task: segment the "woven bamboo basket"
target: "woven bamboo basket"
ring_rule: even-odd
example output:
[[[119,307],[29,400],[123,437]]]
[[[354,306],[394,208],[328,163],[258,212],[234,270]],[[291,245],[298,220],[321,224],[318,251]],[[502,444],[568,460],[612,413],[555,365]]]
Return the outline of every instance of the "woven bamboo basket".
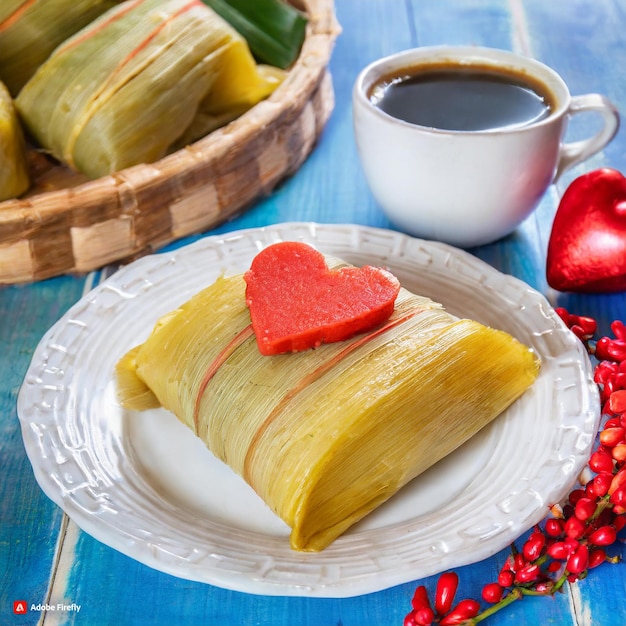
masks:
[[[309,20],[306,36],[300,55],[285,80],[273,94],[236,120],[193,144],[154,163],[137,165],[92,182],[34,151],[30,155],[34,185],[25,197],[0,203],[0,284],[39,280],[62,274],[87,272],[114,262],[125,262],[153,251],[176,239],[212,228],[242,212],[297,170],[313,148],[334,106],[334,96],[328,65],[335,39],[339,32],[332,0],[300,0],[292,3],[306,12]]]

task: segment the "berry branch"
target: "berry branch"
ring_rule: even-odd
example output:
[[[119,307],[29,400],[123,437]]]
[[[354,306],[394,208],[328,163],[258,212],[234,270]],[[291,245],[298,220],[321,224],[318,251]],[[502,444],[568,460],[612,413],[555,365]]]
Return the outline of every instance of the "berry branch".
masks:
[[[597,324],[593,318],[571,314],[565,308],[556,308],[557,313],[570,329],[584,344],[590,356],[595,357],[594,381],[598,384],[602,411],[602,425],[597,440],[597,445],[579,479],[580,486],[572,491],[565,502],[551,507],[549,517],[533,529],[519,551],[514,543],[496,581],[485,584],[481,594],[482,602],[469,598],[453,603],[460,578],[454,571],[440,574],[432,603],[425,586],[418,586],[412,598],[412,608],[404,620],[404,626],[458,625],[469,626],[478,624],[510,604],[527,596],[551,596],[561,591],[566,582],[573,583],[586,577],[590,570],[605,562],[618,563],[620,556],[610,556],[606,549],[619,541],[618,535],[626,525],[626,323],[615,320],[611,325],[612,337],[604,336],[596,340]]]

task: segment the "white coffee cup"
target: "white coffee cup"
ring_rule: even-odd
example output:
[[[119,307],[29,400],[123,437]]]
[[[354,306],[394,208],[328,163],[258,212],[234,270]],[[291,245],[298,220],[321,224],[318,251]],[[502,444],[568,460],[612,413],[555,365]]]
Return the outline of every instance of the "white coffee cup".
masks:
[[[597,94],[571,96],[565,82],[554,70],[535,60],[503,50],[477,47],[440,46],[411,49],[376,61],[359,73],[353,92],[353,113],[356,144],[366,179],[377,202],[395,226],[415,236],[442,241],[461,247],[469,247],[489,243],[509,234],[535,209],[546,190],[565,170],[597,153],[613,138],[619,126],[619,115],[614,105],[606,98]],[[521,127],[470,131],[443,130],[410,123],[383,112],[370,98],[373,88],[391,76],[401,76],[410,68],[411,75],[434,64],[476,66],[530,77],[545,88],[554,103],[549,115],[541,120]],[[590,138],[564,144],[567,121],[573,115],[588,111],[600,113],[603,122],[600,130]]]

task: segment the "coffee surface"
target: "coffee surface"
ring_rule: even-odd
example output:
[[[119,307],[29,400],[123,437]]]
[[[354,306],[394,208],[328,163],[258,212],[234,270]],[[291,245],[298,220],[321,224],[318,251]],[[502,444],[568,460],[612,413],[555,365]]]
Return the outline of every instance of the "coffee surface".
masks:
[[[482,131],[526,126],[547,117],[551,111],[550,99],[533,86],[525,82],[516,74],[498,73],[477,69],[444,68],[421,71],[411,74],[410,68],[402,75],[385,79],[372,90],[370,96],[373,103],[389,115],[413,124],[445,130],[462,131]]]

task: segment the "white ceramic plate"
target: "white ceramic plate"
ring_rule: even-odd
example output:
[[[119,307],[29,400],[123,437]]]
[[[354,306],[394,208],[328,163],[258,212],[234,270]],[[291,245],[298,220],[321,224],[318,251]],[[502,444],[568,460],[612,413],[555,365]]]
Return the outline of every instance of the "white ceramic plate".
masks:
[[[485,558],[502,549],[545,516],[549,505],[563,498],[588,458],[599,421],[597,394],[586,352],[542,296],[517,279],[502,274],[471,255],[445,245],[423,241],[394,232],[350,225],[286,224],[206,238],[174,252],[142,258],[117,272],[82,299],[45,335],[36,351],[19,396],[18,409],[25,446],[41,488],[85,531],[106,544],[154,568],[182,577],[241,591],[260,594],[341,597],[372,592]],[[116,399],[112,369],[121,355],[147,337],[156,320],[224,273],[244,272],[259,249],[278,240],[302,240],[357,265],[372,264],[388,266],[407,288],[442,302],[451,313],[472,318],[507,331],[534,348],[544,364],[534,386],[503,415],[463,447],[427,472],[318,555],[290,551],[286,524],[276,518],[243,481],[213,457],[198,439],[170,414],[162,410],[134,413],[122,410]]]

